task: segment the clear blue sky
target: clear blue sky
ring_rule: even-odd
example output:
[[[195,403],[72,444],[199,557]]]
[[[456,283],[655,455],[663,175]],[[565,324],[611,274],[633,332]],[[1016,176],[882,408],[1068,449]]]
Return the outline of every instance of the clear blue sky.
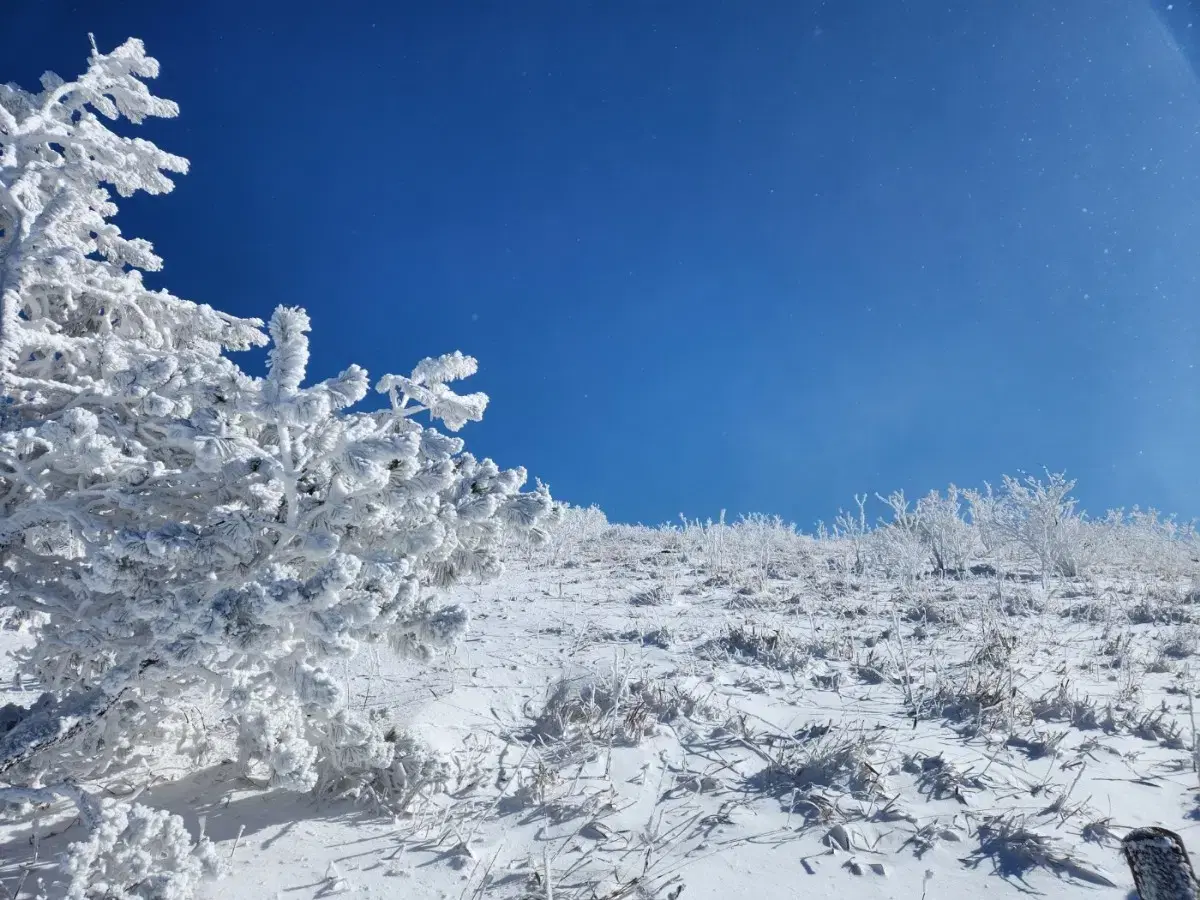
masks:
[[[182,117],[137,130],[194,164],[172,196],[127,201],[118,220],[126,232],[151,239],[168,263],[162,279],[177,293],[240,314],[267,315],[278,302],[307,306],[315,323],[312,376],[321,378],[357,361],[377,376],[457,348],[481,360],[471,387],[493,396],[485,421],[463,432],[471,450],[540,475],[563,500],[600,504],[613,519],[651,521],[753,511],[779,513],[807,528],[863,491],[973,485],[1019,469],[1066,468],[1089,510],[1137,503],[1200,516],[1199,391],[1200,89],[1185,49],[1195,8],[1186,0],[979,0],[412,2],[214,0],[193,3],[16,1],[7,3],[0,35],[0,78],[31,86],[46,67],[71,76],[84,66],[89,30],[104,49],[137,35],[164,66],[155,91],[182,104]]]

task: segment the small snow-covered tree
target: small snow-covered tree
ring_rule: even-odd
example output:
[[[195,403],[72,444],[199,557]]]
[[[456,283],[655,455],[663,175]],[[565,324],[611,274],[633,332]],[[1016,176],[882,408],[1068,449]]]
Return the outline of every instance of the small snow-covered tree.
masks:
[[[544,487],[523,494],[524,469],[506,470],[464,452],[462,441],[416,422],[422,412],[454,431],[483,414],[486,396],[455,394],[448,385],[475,372],[475,360],[457,353],[421,362],[409,376],[384,376],[375,387],[391,401],[380,411],[354,411],[368,391],[367,372],[354,365],[330,380],[305,386],[310,318],[300,309],[280,307],[268,322],[234,317],[146,286],[140,273],[161,267],[149,243],[120,234],[111,194],[166,193],[187,163],[146,141],[117,135],[102,120],[176,115],[175,104],[152,96],[144,83],[159,67],[132,39],[108,54],[93,49],[86,73],[70,83],[47,73],[40,92],[0,86],[0,519],[0,607],[11,607],[38,623],[20,668],[46,692],[32,708],[0,708],[0,781],[72,779],[117,763],[166,722],[184,692],[212,691],[239,724],[242,762],[264,764],[273,782],[298,787],[340,782],[357,771],[388,771],[397,752],[384,724],[355,719],[341,705],[342,688],[324,665],[370,641],[418,658],[454,643],[467,625],[467,610],[439,604],[437,589],[468,575],[495,575],[505,531],[532,531],[553,505]],[[248,376],[225,353],[270,343],[267,376]]]

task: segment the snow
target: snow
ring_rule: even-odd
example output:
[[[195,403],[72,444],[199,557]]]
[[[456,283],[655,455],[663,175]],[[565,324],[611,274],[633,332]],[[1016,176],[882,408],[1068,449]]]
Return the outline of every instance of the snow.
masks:
[[[720,557],[682,531],[613,528],[556,555],[528,553],[495,582],[454,587],[449,598],[472,609],[472,631],[455,653],[422,667],[378,649],[347,663],[345,706],[361,714],[383,708],[428,740],[446,759],[444,791],[427,790],[400,817],[250,783],[227,760],[234,738],[218,709],[201,709],[213,745],[200,767],[166,749],[147,758],[137,776],[89,786],[120,797],[140,777],[154,782],[136,801],[181,815],[194,837],[204,832],[230,866],[227,878],[202,888],[201,897],[668,898],[814,896],[958,897],[1036,892],[1055,897],[1110,895],[1131,885],[1115,841],[1130,828],[1159,823],[1191,839],[1198,814],[1190,701],[1197,638],[1189,583],[1116,566],[1042,586],[1028,575],[902,582],[835,572],[834,542],[797,537],[775,549],[724,546]],[[37,842],[27,822],[0,827],[0,878],[11,890],[38,853],[23,896],[41,876],[48,899],[62,896],[64,881],[48,862],[84,833],[67,806],[37,823]],[[36,694],[10,686],[0,700],[30,705]],[[1,633],[10,649],[27,638],[17,632]]]

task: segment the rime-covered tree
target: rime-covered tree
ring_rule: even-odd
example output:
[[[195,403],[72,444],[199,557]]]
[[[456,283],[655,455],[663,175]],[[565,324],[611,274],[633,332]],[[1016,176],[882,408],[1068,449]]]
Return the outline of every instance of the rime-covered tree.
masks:
[[[485,395],[455,395],[448,384],[475,372],[475,360],[457,353],[421,362],[409,377],[384,376],[375,387],[391,401],[380,410],[354,411],[368,391],[367,372],[354,365],[328,381],[305,386],[309,321],[303,310],[280,307],[268,322],[238,318],[145,286],[141,273],[161,267],[149,243],[121,235],[111,194],[166,193],[188,163],[145,141],[117,135],[103,121],[176,115],[175,104],[152,96],[144,83],[159,67],[132,39],[107,55],[93,50],[86,74],[71,83],[47,73],[39,93],[0,86],[0,416],[0,604],[33,622],[35,639],[20,668],[46,692],[32,708],[0,707],[0,779],[18,787],[33,777],[70,779],[117,763],[170,720],[173,700],[188,691],[210,691],[240,723],[242,761],[265,763],[274,782],[301,788],[399,774],[395,743],[378,723],[354,720],[340,707],[341,688],[324,664],[352,654],[362,642],[382,642],[418,658],[455,642],[467,624],[464,608],[439,606],[437,589],[467,575],[493,575],[498,569],[497,549],[507,530],[536,531],[552,505],[545,488],[523,493],[524,469],[505,470],[463,452],[463,442],[416,421],[422,412],[454,431],[483,414]],[[267,376],[251,378],[225,353],[270,344]]]

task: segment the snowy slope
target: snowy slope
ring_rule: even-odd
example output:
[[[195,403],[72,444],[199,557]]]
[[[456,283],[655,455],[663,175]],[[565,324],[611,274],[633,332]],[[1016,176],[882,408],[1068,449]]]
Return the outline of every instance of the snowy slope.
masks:
[[[516,562],[499,582],[456,589],[473,610],[472,632],[456,653],[424,668],[372,651],[354,661],[347,704],[397,713],[445,755],[445,790],[428,789],[402,817],[383,817],[350,803],[319,803],[304,795],[265,791],[239,777],[224,757],[219,711],[197,708],[213,736],[208,765],[198,769],[163,750],[143,764],[158,783],[138,799],[182,814],[195,834],[203,827],[231,862],[230,876],[207,889],[210,897],[618,898],[963,897],[978,895],[1121,896],[1132,888],[1115,843],[1129,827],[1161,823],[1200,845],[1190,703],[1200,610],[1186,586],[1127,571],[1050,585],[982,577],[902,585],[833,574],[815,544],[757,567],[715,569],[665,532],[591,543],[568,565]],[[48,861],[81,833],[69,818],[46,817],[34,842],[27,826],[0,831],[0,878],[15,897],[62,896]],[[11,687],[0,703],[34,699]],[[8,647],[24,638],[5,631]]]

